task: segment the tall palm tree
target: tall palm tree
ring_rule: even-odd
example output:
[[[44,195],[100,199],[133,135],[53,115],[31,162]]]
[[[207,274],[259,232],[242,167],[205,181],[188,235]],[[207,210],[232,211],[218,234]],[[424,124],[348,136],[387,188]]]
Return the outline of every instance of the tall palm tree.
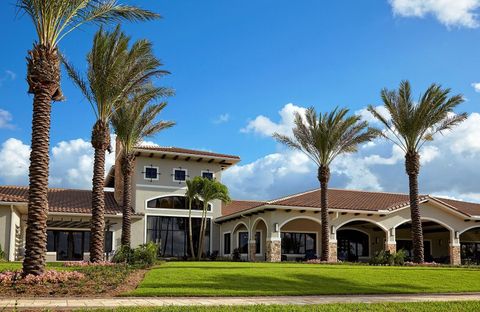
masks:
[[[198,197],[203,201],[203,205],[201,223],[199,236],[199,240],[197,254],[197,260],[201,260],[204,247],[205,236],[207,225],[207,218],[206,218],[209,205],[209,202],[216,200],[220,200],[224,203],[227,203],[231,201],[227,187],[221,183],[215,180],[211,180],[207,178],[197,177],[194,179],[198,179],[199,183],[198,190]]]
[[[122,246],[130,247],[131,243],[131,222],[132,206],[131,202],[132,198],[131,181],[135,158],[134,149],[145,137],[150,137],[167,128],[171,127],[176,123],[169,121],[156,121],[157,116],[165,107],[167,103],[165,102],[149,104],[156,99],[173,93],[168,89],[159,87],[154,87],[148,84],[145,89],[137,92],[129,97],[125,103],[121,103],[114,111],[111,121],[118,140],[121,142],[121,151],[117,152],[121,160],[121,169],[123,176],[122,230],[121,241]]]
[[[88,23],[102,23],[127,20],[136,21],[158,18],[157,14],[132,6],[120,5],[114,0],[18,0],[17,5],[20,11],[25,13],[31,18],[37,34],[37,39],[27,57],[27,80],[29,87],[28,92],[33,94],[33,107],[31,152],[30,156],[28,210],[25,258],[23,264],[23,273],[37,275],[43,273],[45,265],[46,239],[46,226],[48,207],[47,193],[48,189],[51,101],[59,101],[63,99],[60,83],[60,54],[58,50],[58,44],[66,36],[81,26]]]
[[[385,131],[381,135],[386,138],[402,149],[405,154],[405,167],[409,180],[409,194],[412,228],[413,258],[414,262],[420,263],[424,262],[423,234],[418,196],[418,178],[420,167],[420,149],[427,141],[432,141],[435,134],[451,129],[467,118],[467,113],[455,115],[452,110],[464,101],[462,95],[456,95],[449,97],[450,89],[443,89],[440,85],[432,84],[419,99],[417,104],[412,100],[410,83],[402,80],[398,90],[392,90],[382,89],[381,96],[384,106],[388,112],[388,117],[382,115],[377,109],[370,105],[368,109],[378,121],[384,125]]]
[[[295,126],[293,129],[293,137],[286,136],[276,133],[273,135],[279,142],[302,152],[315,162],[318,167],[318,172],[317,177],[320,183],[321,189],[321,232],[322,236],[321,255],[321,261],[329,261],[329,232],[328,209],[328,184],[330,177],[330,165],[335,158],[342,154],[356,152],[358,145],[370,141],[378,135],[378,130],[368,127],[367,121],[361,121],[359,116],[347,116],[349,109],[336,109],[329,113],[318,114],[318,118],[315,110],[313,107],[306,110],[305,114],[305,118],[298,112],[295,113]]]
[[[194,179],[186,181],[186,189],[185,196],[188,202],[189,213],[188,217],[189,235],[189,246],[192,259],[196,259],[196,255],[193,242],[192,216],[192,203],[198,199],[199,188],[202,182],[201,177],[195,177]]]
[[[125,103],[125,99],[143,89],[145,85],[152,77],[164,75],[169,72],[158,69],[161,64],[157,58],[153,55],[151,42],[144,40],[138,40],[129,48],[130,39],[117,27],[112,33],[101,29],[95,34],[92,48],[87,57],[88,66],[87,75],[88,81],[84,80],[80,74],[68,63],[64,62],[69,75],[91,105],[96,116],[96,121],[93,127],[91,141],[94,151],[94,160],[92,185],[92,214],[90,244],[90,261],[95,262],[102,261],[104,254],[104,229],[105,225],[104,216],[105,207],[104,196],[105,154],[110,148],[110,135],[109,124],[114,111],[121,105]]]

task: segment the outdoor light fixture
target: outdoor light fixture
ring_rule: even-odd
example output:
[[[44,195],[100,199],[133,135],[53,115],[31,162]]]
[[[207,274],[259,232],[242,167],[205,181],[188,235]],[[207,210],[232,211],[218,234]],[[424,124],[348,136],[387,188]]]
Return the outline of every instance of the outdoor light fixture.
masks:
[[[455,231],[455,239],[458,239],[459,237],[459,232],[457,231]]]
[[[275,232],[279,232],[279,225],[280,224],[276,223],[274,225]]]
[[[332,224],[331,229],[331,234],[335,234],[335,228]]]

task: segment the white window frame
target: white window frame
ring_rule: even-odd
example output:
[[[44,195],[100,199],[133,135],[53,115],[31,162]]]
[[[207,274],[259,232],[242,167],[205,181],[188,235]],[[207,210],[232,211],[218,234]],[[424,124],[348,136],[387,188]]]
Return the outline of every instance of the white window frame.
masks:
[[[201,172],[201,176],[203,179],[203,174],[206,173],[211,173],[212,175],[212,179],[215,179],[215,173],[211,171],[207,170],[202,170]]]
[[[144,171],[143,169],[144,174],[143,177],[144,175],[144,180],[149,180],[158,181],[159,179],[158,175],[159,171],[159,167],[155,166],[144,166]],[[156,178],[147,178],[146,175],[146,170],[147,168],[151,169],[155,168],[157,171]]]
[[[185,168],[173,168],[172,173],[173,182],[177,182],[178,184],[178,182],[183,183],[181,182],[185,183],[187,179],[188,174],[188,170]],[[185,180],[176,180],[175,177],[175,172],[176,170],[180,170],[185,172]]]

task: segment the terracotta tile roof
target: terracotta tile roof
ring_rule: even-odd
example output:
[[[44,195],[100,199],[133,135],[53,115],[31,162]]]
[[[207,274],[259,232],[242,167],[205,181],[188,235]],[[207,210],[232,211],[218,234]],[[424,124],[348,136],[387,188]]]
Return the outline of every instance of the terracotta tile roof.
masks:
[[[48,190],[49,210],[51,212],[74,213],[82,213],[91,214],[91,205],[92,191],[87,190],[60,189],[52,188]],[[0,201],[15,202],[27,202],[28,198],[28,187],[8,186],[0,186]],[[122,208],[115,201],[113,192],[105,192],[105,202],[106,214],[114,215],[122,212]]]
[[[212,157],[229,158],[231,159],[240,160],[239,156],[230,155],[226,154],[222,154],[211,152],[196,150],[174,147],[149,146],[138,146],[137,149],[146,150],[175,153],[201,156]]]
[[[409,194],[362,191],[354,190],[328,189],[328,205],[330,209],[335,209],[359,211],[392,211],[409,206]],[[320,203],[320,189],[316,189],[301,193],[266,202],[256,201],[234,201],[222,209],[222,215],[227,216],[242,211],[244,211],[264,205],[275,206],[299,207],[314,208],[321,208]],[[480,216],[480,204],[440,198],[426,195],[419,195],[420,201],[437,200],[455,210],[468,216]]]
[[[263,205],[267,202],[261,201],[256,201],[238,200],[234,200],[229,203],[225,205],[222,205],[222,216],[224,216],[236,213],[241,211],[250,209],[258,207]]]

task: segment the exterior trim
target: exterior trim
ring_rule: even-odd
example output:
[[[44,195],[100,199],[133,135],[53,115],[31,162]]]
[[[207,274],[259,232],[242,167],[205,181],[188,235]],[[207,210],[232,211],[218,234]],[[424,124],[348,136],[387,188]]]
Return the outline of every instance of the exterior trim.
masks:
[[[158,181],[159,179],[158,175],[159,173],[159,167],[157,166],[144,166],[144,172],[143,176],[144,180],[149,180]],[[150,169],[154,168],[158,171],[157,172],[156,178],[147,178],[146,175],[146,169],[148,168]]]

